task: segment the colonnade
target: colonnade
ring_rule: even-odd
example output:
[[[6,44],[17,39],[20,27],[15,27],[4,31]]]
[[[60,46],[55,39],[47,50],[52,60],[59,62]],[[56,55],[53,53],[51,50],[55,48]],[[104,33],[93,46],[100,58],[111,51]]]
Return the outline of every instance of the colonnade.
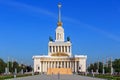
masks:
[[[71,68],[72,70],[72,72],[77,72],[79,69],[79,63],[80,65],[79,61],[41,61],[37,69],[40,71],[38,72],[47,72],[48,68]]]
[[[49,46],[48,50],[50,54],[51,53],[63,52],[66,53],[71,53],[71,46]]]

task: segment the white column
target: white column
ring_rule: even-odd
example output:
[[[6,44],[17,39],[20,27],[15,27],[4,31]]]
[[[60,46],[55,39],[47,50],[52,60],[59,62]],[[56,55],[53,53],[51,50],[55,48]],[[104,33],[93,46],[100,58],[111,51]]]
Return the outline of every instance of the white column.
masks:
[[[47,63],[47,68],[49,68],[49,60]]]
[[[56,62],[54,60],[54,68],[56,68],[55,65]]]
[[[58,61],[56,61],[56,68],[58,68]]]
[[[45,72],[47,71],[46,68],[47,70],[46,62],[45,60]]]
[[[60,61],[60,66],[62,69],[62,61]]]
[[[50,62],[50,65],[52,69],[52,62]]]
[[[53,63],[54,67],[52,68],[55,68],[55,60]]]
[[[59,49],[59,45],[58,48],[58,52],[60,52]]]
[[[55,52],[54,47],[53,45],[53,54]]]
[[[51,65],[53,69],[53,60],[52,62],[52,65]]]
[[[52,62],[52,68],[54,68],[53,61]]]
[[[61,53],[62,51],[62,45],[61,47]]]
[[[59,67],[59,60],[58,62],[58,69]]]
[[[39,64],[40,71],[41,73],[41,60],[40,62],[40,66]]]
[[[51,68],[53,68],[53,65],[52,67],[53,63],[52,61],[51,64]]]
[[[46,70],[46,62],[44,62],[44,73]]]
[[[65,51],[65,45],[64,47],[64,53]]]
[[[78,72],[78,62],[77,60],[76,64],[77,62],[76,68],[77,66],[76,70],[77,69]]]
[[[60,45],[59,49],[60,47],[59,51],[60,50],[61,53],[61,47]]]
[[[77,64],[75,60],[75,72],[77,72]]]
[[[61,47],[61,53],[62,51],[62,45]]]
[[[67,53],[69,53],[69,47],[67,45]]]
[[[57,68],[56,65],[57,65],[55,60],[55,68]]]
[[[50,65],[50,60],[48,64],[49,66],[49,68],[51,68]]]
[[[69,62],[69,69],[70,67],[70,60]]]
[[[71,60],[70,63],[70,67],[72,70],[71,64]]]
[[[67,68],[69,68],[69,64],[67,60]]]
[[[43,62],[43,73],[44,71],[44,60]]]
[[[56,52],[56,45],[55,47],[55,54]]]
[[[41,62],[41,72],[43,72],[43,62]]]
[[[73,60],[72,62],[72,69],[74,73],[75,71],[74,72],[75,69],[75,65],[74,67],[75,62]]]
[[[61,68],[63,68],[63,61],[61,61]]]
[[[48,62],[46,60],[46,73],[48,69]]]
[[[49,68],[51,68],[50,64],[50,60],[49,63]]]
[[[64,68],[66,68],[66,64],[65,66],[66,62],[65,60],[64,63]]]

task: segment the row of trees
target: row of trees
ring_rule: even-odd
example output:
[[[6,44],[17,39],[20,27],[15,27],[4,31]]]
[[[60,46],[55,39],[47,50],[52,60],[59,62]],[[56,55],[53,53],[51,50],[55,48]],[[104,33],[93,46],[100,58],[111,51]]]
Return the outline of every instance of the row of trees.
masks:
[[[16,72],[15,71],[15,67],[17,69],[17,73],[21,72],[22,68],[24,73],[25,72],[27,71],[28,72],[32,71],[32,67],[29,65],[21,64],[17,63],[19,62],[13,61],[6,62],[1,59],[0,60],[0,74],[1,74],[5,73],[5,69],[8,68],[9,68],[9,72],[12,73]]]
[[[96,72],[98,70],[99,73],[103,73],[103,68],[105,73],[110,73],[111,72],[111,68],[113,68],[113,71],[119,73],[120,71],[120,59],[116,59],[113,61],[110,60],[103,64],[103,62],[96,62],[92,64],[89,65],[87,69],[89,73],[90,72],[93,70],[93,72]]]

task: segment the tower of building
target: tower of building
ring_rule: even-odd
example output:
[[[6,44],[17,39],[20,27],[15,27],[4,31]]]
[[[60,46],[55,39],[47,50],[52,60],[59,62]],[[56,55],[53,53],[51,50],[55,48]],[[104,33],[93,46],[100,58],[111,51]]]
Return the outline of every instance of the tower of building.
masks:
[[[59,9],[58,14],[58,21],[56,31],[56,40],[54,41],[64,41],[64,30],[62,26],[61,15],[61,6],[62,6],[59,2],[58,7],[58,11]]]
[[[58,19],[56,31],[55,34],[56,32],[55,37],[55,41],[49,41],[48,46],[48,55],[53,56],[71,56],[72,50],[71,46],[71,42],[69,41],[65,41],[64,34],[64,30],[62,24],[63,24],[61,18],[61,8],[62,6],[59,2],[58,7]]]

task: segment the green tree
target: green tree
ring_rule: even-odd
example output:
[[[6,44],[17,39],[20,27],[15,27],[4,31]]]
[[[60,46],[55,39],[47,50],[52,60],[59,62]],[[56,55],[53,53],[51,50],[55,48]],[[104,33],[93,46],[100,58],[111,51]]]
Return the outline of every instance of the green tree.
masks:
[[[90,64],[89,68],[88,66],[88,70],[90,73],[92,69],[94,72],[94,64]]]
[[[113,62],[113,67],[115,71],[116,72],[120,72],[120,59],[115,59]]]
[[[26,66],[26,68],[28,72],[32,71],[32,67],[29,65],[30,66]]]
[[[9,61],[8,64],[9,62],[9,70],[12,74],[13,73],[15,72],[15,68],[16,68],[18,73],[19,72],[21,71],[21,67],[20,67],[18,62],[14,61],[14,62]]]
[[[103,67],[103,63],[101,62],[99,62],[99,73],[102,73]]]
[[[103,65],[103,63],[102,62],[96,62],[92,64],[90,64],[89,68],[88,66],[88,70],[90,73],[92,69],[94,71],[95,73],[98,68],[99,68],[98,72],[101,73],[102,73]],[[99,63],[99,65],[97,64]]]
[[[5,72],[5,68],[6,64],[1,58],[0,60],[0,74]]]

